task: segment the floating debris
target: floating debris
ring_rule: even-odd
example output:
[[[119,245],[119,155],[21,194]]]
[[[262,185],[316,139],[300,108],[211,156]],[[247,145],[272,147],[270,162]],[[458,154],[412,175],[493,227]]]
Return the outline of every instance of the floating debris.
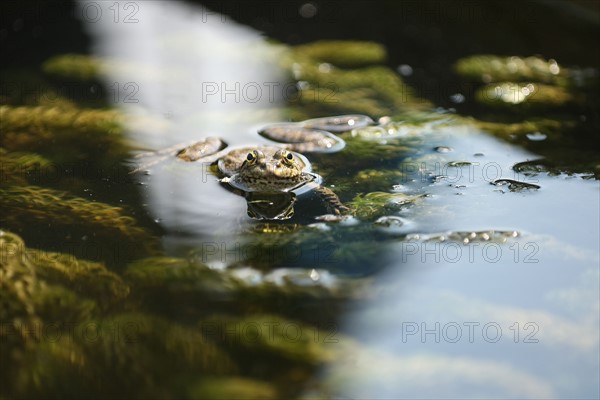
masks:
[[[406,233],[412,224],[407,220],[403,218],[396,216],[384,216],[377,219],[373,224],[378,227],[383,231],[387,233],[394,234],[399,234]]]
[[[447,163],[448,168],[449,167],[456,167],[460,168],[461,167],[468,166],[472,165],[472,163],[468,161],[454,161]]]
[[[405,221],[403,218],[396,216],[385,216],[377,219],[374,223],[376,225],[387,227],[391,227],[393,226],[397,227],[405,225]]]
[[[532,133],[526,134],[526,136],[529,140],[534,141],[542,141],[546,139],[547,137],[548,136],[540,132],[534,132]]]
[[[438,146],[434,148],[435,151],[439,153],[448,153],[453,151],[454,150],[450,147],[446,146]]]
[[[490,183],[496,186],[504,186],[506,185],[511,192],[516,192],[526,190],[537,190],[541,188],[541,186],[533,184],[518,181],[509,179],[499,179]]]

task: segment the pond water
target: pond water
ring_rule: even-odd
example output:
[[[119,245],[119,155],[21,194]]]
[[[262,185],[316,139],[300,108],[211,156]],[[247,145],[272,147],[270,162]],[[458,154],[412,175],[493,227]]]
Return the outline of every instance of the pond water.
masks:
[[[503,4],[381,3],[376,8],[365,3],[255,7],[172,1],[120,2],[80,1],[54,8],[37,3],[7,9],[10,24],[1,31],[7,56],[24,55],[3,64],[2,125],[2,256],[0,308],[2,364],[15,366],[0,373],[0,398],[108,397],[257,398],[596,398],[600,397],[600,177],[597,55],[580,52],[600,26],[600,10],[592,5],[525,3],[512,12]],[[347,147],[336,153],[305,153],[322,180],[351,209],[349,218],[321,218],[328,210],[314,190],[298,193],[291,219],[259,220],[249,217],[247,199],[230,189],[208,163],[180,161],[175,150],[208,136],[220,137],[229,147],[274,144],[256,133],[269,124],[343,114],[364,114],[374,119],[372,126],[341,132]],[[37,43],[45,30],[75,39],[35,57],[12,43]],[[539,29],[553,22],[569,40],[528,39],[526,19]],[[509,18],[505,40],[494,39],[495,13]],[[365,25],[352,26],[343,18],[353,10],[365,10]],[[485,98],[484,84],[519,92]],[[135,156],[175,146],[174,151],[143,157]],[[497,54],[490,58],[466,59],[471,54]]]

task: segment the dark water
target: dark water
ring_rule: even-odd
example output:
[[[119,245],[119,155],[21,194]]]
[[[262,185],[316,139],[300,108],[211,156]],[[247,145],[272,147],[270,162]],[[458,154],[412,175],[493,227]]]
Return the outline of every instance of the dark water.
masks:
[[[33,183],[126,209],[155,241],[123,241],[100,228],[73,224],[54,215],[40,221],[14,205],[10,210],[17,218],[2,218],[2,228],[20,235],[29,248],[67,253],[102,262],[132,285],[130,297],[93,316],[98,321],[138,312],[167,321],[163,324],[133,318],[151,331],[133,337],[135,354],[116,337],[102,348],[84,351],[56,342],[62,353],[42,340],[16,358],[18,366],[0,380],[9,384],[0,397],[146,396],[155,392],[159,397],[358,398],[593,398],[599,397],[600,230],[600,187],[598,183],[598,103],[593,101],[548,112],[502,112],[476,103],[474,92],[480,83],[465,81],[453,73],[452,64],[461,57],[476,54],[528,56],[538,54],[566,66],[598,69],[600,62],[594,39],[600,27],[598,2],[443,2],[225,3],[145,2],[25,3],[7,3],[2,22],[3,105],[35,105],[35,89],[52,85],[81,107],[117,109],[125,115],[123,134],[129,147],[121,154],[107,154],[101,146],[72,163],[59,163],[56,175],[42,176]],[[427,113],[451,121],[426,128],[414,103],[390,113],[395,120],[418,120],[418,136],[387,141],[377,151],[399,146],[393,156],[376,156],[360,162],[350,153],[309,155],[327,185],[339,185],[342,201],[350,202],[357,194],[377,191],[418,197],[412,206],[392,208],[381,214],[400,218],[401,224],[387,226],[365,216],[343,223],[318,223],[313,219],[326,211],[310,192],[300,196],[292,220],[272,223],[271,230],[301,226],[291,233],[266,234],[265,227],[247,216],[245,200],[224,189],[206,165],[186,164],[169,159],[150,168],[150,173],[130,174],[132,155],[142,150],[155,150],[213,135],[233,146],[268,143],[255,132],[267,124],[292,119],[303,106],[288,100],[297,83],[282,63],[287,46],[323,39],[370,40],[383,44],[389,56],[384,64],[399,74],[419,98],[432,102]],[[150,254],[165,256],[161,265],[189,260],[239,278],[246,286],[240,291],[210,277],[168,278],[164,272],[139,286],[131,262]],[[55,77],[41,77],[40,64],[53,56],[72,52],[119,60],[92,82],[74,83]],[[584,121],[573,130],[541,140],[533,131],[527,140],[488,130],[464,118],[469,116],[505,124],[543,117]],[[174,345],[158,333],[179,326],[214,340],[209,330],[224,315],[237,321],[231,342],[216,341],[224,355],[213,357],[198,338]],[[247,328],[278,320],[281,315],[311,339],[305,348],[285,335],[286,347],[267,334],[258,345],[247,336]],[[542,158],[559,167],[530,175],[514,169],[514,164]],[[354,179],[363,170],[399,171],[403,173],[387,181]],[[513,190],[492,184],[501,178],[538,185],[539,189]],[[331,109],[316,101],[308,106],[310,117],[331,115]],[[19,73],[40,78],[45,83],[25,83]],[[3,350],[20,349],[3,335]],[[98,376],[114,383],[87,386]],[[45,323],[62,323],[63,319],[51,313]],[[12,324],[12,314],[2,314],[4,328]],[[264,293],[254,284],[280,288]],[[68,152],[58,144],[49,153]],[[44,369],[44,355],[55,368]],[[344,110],[357,113],[350,102]],[[3,135],[13,132],[4,124]]]

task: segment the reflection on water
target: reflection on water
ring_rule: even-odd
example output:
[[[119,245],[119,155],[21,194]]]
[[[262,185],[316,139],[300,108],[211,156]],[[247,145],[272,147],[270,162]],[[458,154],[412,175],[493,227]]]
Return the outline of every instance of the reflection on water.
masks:
[[[518,175],[510,168],[514,163],[533,157],[519,149],[486,136],[449,134],[438,143],[455,149],[424,165],[423,173],[430,171],[447,176],[425,190],[432,196],[413,217],[420,232],[444,232],[448,230],[516,229],[524,234],[505,243],[407,240],[392,248],[391,265],[377,278],[381,295],[345,317],[345,327],[371,349],[372,353],[359,351],[345,359],[325,370],[324,377],[334,391],[344,397],[403,398],[492,397],[528,397],[545,398],[588,397],[598,393],[600,304],[598,290],[600,282],[598,252],[600,211],[599,186],[596,181],[540,176],[535,178]],[[513,178],[542,186],[539,191],[513,192],[489,184],[499,178]],[[461,167],[439,169],[456,160],[464,161]]]
[[[158,127],[152,132],[141,130],[132,122],[126,133],[139,148],[158,149],[196,140],[213,135],[223,139],[230,145],[264,142],[253,128],[260,122],[280,119],[276,108],[281,100],[281,92],[274,89],[284,86],[282,73],[274,63],[278,50],[273,45],[268,45],[258,32],[240,25],[203,7],[168,1],[145,2],[136,14],[137,23],[115,23],[111,18],[103,18],[94,23],[85,24],[94,39],[93,51],[98,55],[132,68],[111,68],[105,79],[107,86],[131,84],[138,88],[132,102],[122,101],[117,104],[129,117],[152,117]],[[149,211],[168,231],[199,235],[206,235],[221,232],[225,235],[237,225],[239,216],[245,215],[245,203],[243,199],[230,196],[217,183],[217,178],[209,172],[206,165],[185,165],[175,164],[168,168],[153,168],[151,175],[142,178]],[[90,12],[98,6],[98,2],[80,2],[79,7]],[[133,84],[131,70],[134,66],[139,71]]]
[[[296,195],[292,192],[247,192],[245,196],[247,203],[247,213],[251,218],[260,220],[264,219],[269,220],[283,220],[291,218],[295,212],[293,207],[296,200]]]

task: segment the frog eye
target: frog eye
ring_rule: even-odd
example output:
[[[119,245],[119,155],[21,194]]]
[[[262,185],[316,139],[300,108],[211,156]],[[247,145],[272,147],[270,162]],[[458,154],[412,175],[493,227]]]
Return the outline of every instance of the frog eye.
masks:
[[[282,154],[282,158],[285,163],[289,165],[292,165],[294,162],[294,157],[292,153],[287,151],[283,151]]]
[[[252,164],[255,163],[258,157],[258,155],[256,151],[251,151],[253,152],[249,152],[246,157],[246,160],[248,164]]]

